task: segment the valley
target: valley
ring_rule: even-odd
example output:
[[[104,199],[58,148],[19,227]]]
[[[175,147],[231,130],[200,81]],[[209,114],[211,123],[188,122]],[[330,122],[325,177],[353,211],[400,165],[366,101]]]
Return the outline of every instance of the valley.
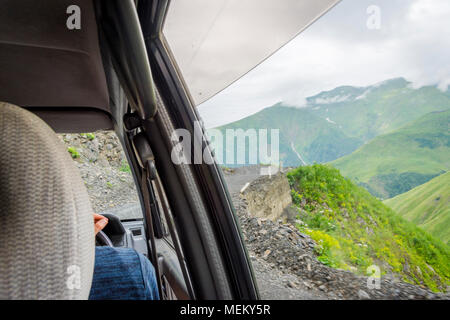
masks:
[[[257,113],[242,119],[217,128],[223,133],[228,129],[280,129],[280,159],[283,166],[290,167],[307,164],[330,162],[351,153],[370,141],[377,136],[391,132],[408,124],[431,112],[450,110],[450,95],[449,90],[443,92],[435,86],[428,86],[414,89],[409,82],[402,78],[396,78],[365,87],[342,86],[329,91],[322,92],[306,99],[306,105],[300,107],[291,105],[281,102],[266,108]],[[235,162],[222,164],[229,167],[237,166]]]
[[[448,245],[450,245],[450,172],[447,172],[405,193],[384,201],[384,203],[400,215],[441,240]]]
[[[390,198],[416,187],[449,170],[450,166],[450,134],[448,127],[450,120],[450,110],[442,112],[433,112],[425,115],[411,123],[389,133],[378,136],[351,154],[331,162],[331,165],[339,169],[344,176],[352,179],[367,189],[374,195],[382,199]]]

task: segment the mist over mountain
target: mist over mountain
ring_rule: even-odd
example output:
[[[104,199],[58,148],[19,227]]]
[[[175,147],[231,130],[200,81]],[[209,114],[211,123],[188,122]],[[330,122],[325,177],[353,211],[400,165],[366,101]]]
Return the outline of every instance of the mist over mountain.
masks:
[[[450,90],[443,92],[435,86],[427,86],[419,88],[413,88],[409,82],[402,78],[396,78],[365,87],[340,86],[330,91],[324,91],[314,96],[307,98],[307,105],[302,108],[287,105],[281,102],[243,119],[217,128],[225,135],[227,129],[279,129],[280,141],[280,160],[283,166],[295,166],[307,164],[329,162],[351,153],[378,135],[390,132],[403,126],[430,112],[450,109]],[[235,151],[235,161],[224,161],[224,166],[235,166],[237,162]],[[245,164],[249,164],[248,155]],[[226,149],[224,153],[231,151]]]

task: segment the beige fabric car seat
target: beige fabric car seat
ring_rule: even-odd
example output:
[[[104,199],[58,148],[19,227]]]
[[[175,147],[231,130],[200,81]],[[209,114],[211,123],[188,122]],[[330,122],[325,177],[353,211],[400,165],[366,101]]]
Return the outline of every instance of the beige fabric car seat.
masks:
[[[87,192],[77,169],[64,145],[49,126],[37,116],[22,108],[0,101],[0,299],[88,299],[92,279],[94,263],[94,230],[92,212]]]

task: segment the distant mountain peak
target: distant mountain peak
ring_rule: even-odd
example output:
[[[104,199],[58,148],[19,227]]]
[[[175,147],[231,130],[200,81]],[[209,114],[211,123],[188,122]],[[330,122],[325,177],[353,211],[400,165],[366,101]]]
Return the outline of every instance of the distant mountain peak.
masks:
[[[408,124],[431,112],[444,110],[450,108],[450,96],[434,87],[412,88],[404,78],[394,78],[369,86],[363,87],[341,86],[329,91],[325,91],[309,98],[309,103],[301,107],[284,102],[279,102],[256,113],[247,117],[220,127],[221,130],[230,129],[279,129],[280,137],[280,158],[285,166],[303,164],[295,152],[299,153],[306,163],[331,161],[348,154],[354,151],[376,136],[390,132]]]
[[[328,91],[323,91],[316,95],[306,99],[308,105],[322,105],[335,103],[339,103],[353,100],[360,95],[365,91],[364,87],[340,86]]]
[[[398,78],[393,78],[389,79],[376,83],[370,86],[373,87],[391,86],[393,85],[397,86],[402,87],[408,86],[411,82],[407,81],[405,78],[401,77],[396,77]]]
[[[410,83],[402,77],[385,80],[368,86],[354,86],[346,85],[340,86],[328,91],[323,91],[316,95],[306,98],[308,106],[315,105],[323,105],[337,103],[341,103],[346,102],[353,101],[365,98],[367,94],[374,90],[379,88],[384,89],[391,89],[407,87]]]

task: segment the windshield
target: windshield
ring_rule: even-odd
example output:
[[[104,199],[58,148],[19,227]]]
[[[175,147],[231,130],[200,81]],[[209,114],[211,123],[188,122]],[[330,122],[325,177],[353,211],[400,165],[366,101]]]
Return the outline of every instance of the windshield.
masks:
[[[450,2],[448,0],[343,0],[309,27],[256,67],[220,92],[198,106],[215,154],[215,161],[221,167],[249,251],[262,299],[435,299],[434,292],[448,292],[450,229],[449,192],[450,166]],[[178,48],[174,41],[172,43],[181,71],[197,103],[226,86],[298,32],[280,25],[284,14],[287,22],[298,13],[280,11],[280,8],[266,14],[266,27],[284,35],[282,38],[270,37],[270,31],[254,30],[253,18],[235,21],[229,17],[229,29],[224,21],[211,19],[204,29],[212,31],[199,35],[199,43],[193,42],[191,53],[183,57],[181,48],[187,49],[192,39],[183,39],[187,42]],[[227,6],[236,2],[225,2],[218,12],[227,12]],[[212,50],[213,44],[224,45],[223,52]],[[259,47],[251,32],[259,34]],[[218,30],[229,30],[236,38]],[[239,45],[228,50],[235,39]],[[264,42],[264,31],[270,41]]]

